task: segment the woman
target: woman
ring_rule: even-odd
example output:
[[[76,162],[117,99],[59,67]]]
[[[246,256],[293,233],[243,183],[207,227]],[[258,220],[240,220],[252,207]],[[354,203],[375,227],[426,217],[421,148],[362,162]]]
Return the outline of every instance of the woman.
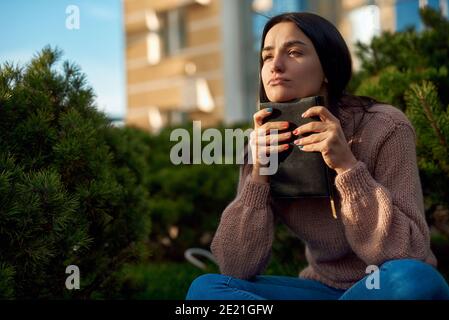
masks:
[[[449,299],[449,287],[435,268],[437,261],[430,249],[429,230],[425,221],[422,192],[416,160],[415,133],[411,123],[398,108],[364,97],[356,97],[345,94],[345,89],[351,77],[351,57],[343,38],[335,27],[322,17],[309,13],[287,13],[268,20],[263,32],[260,64],[261,70],[260,101],[281,102],[316,95],[327,95],[329,107],[315,106],[305,112],[304,117],[320,116],[321,121],[306,124],[289,133],[271,136],[270,129],[285,129],[283,122],[262,122],[271,110],[259,110],[254,116],[255,133],[250,144],[257,150],[254,164],[245,163],[241,168],[237,196],[225,209],[211,245],[212,252],[218,262],[222,274],[208,274],[198,277],[190,286],[187,299],[386,299]],[[319,198],[284,200],[271,199],[269,176],[260,175],[259,153],[282,153],[290,147],[285,141],[292,135],[301,135],[308,132],[313,134],[294,142],[304,152],[320,152],[327,165],[337,173],[335,178],[337,221],[331,217],[329,201]],[[297,277],[275,276],[260,276],[270,259],[275,219],[279,219],[305,243],[308,265]],[[276,137],[280,143],[276,146],[266,145]]]

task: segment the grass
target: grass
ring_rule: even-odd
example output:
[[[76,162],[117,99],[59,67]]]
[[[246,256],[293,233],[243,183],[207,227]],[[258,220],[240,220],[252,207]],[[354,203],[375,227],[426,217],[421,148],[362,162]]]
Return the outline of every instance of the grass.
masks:
[[[123,276],[123,289],[126,293],[127,299],[164,300],[168,300],[177,299],[181,300],[185,299],[186,294],[191,283],[195,278],[205,273],[219,272],[213,268],[203,271],[187,262],[183,263],[173,263],[165,262],[156,264],[144,264],[127,266],[122,270]]]
[[[147,300],[181,300],[185,299],[188,289],[193,280],[199,276],[206,273],[219,273],[219,268],[215,265],[209,264],[208,269],[204,271],[187,262],[183,263],[163,262],[164,263],[150,264],[129,265],[122,268],[121,285],[121,291],[126,294],[122,297],[126,299]],[[298,276],[299,268],[299,264],[283,264],[273,259],[272,258],[264,274],[271,275]]]

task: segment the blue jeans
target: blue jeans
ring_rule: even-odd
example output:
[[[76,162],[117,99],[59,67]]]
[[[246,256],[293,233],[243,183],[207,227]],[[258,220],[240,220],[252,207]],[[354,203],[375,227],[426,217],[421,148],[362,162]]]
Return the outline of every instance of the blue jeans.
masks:
[[[373,274],[368,275],[346,290],[333,288],[317,281],[297,277],[277,276],[257,276],[249,280],[243,280],[229,276],[218,274],[204,274],[193,281],[186,296],[186,300],[311,300],[431,300],[449,300],[449,286],[439,272],[432,266],[418,260],[410,259],[401,259],[385,262],[378,270],[378,282],[373,281]]]

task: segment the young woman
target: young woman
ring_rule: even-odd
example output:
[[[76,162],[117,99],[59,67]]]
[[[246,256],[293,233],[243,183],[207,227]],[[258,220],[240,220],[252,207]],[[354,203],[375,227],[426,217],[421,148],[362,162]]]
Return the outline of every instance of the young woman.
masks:
[[[251,138],[251,145],[257,150],[254,164],[245,163],[241,168],[237,196],[225,209],[211,245],[212,252],[218,262],[222,274],[204,274],[191,283],[186,299],[406,299],[449,299],[449,286],[435,268],[437,261],[430,248],[429,229],[425,221],[422,191],[418,171],[415,146],[415,131],[408,119],[399,109],[366,97],[357,97],[346,94],[345,89],[351,77],[351,59],[349,51],[341,35],[333,25],[322,17],[309,13],[287,13],[268,20],[263,32],[260,62],[260,101],[282,102],[315,95],[326,95],[329,102],[328,108],[321,106],[311,107],[302,117],[320,116],[321,121],[306,124],[291,132],[270,137],[269,129],[285,129],[284,122],[262,122],[271,110],[260,110],[254,114],[254,127],[258,133]],[[335,179],[337,219],[333,219],[329,200],[320,198],[309,198],[290,200],[270,198],[269,176],[260,175],[259,153],[282,153],[290,147],[285,141],[292,135],[301,135],[308,132],[314,134],[294,141],[303,152],[321,152],[325,163],[337,173]],[[269,261],[276,218],[281,221],[305,243],[308,266],[296,277],[260,275]],[[272,138],[278,138],[278,146],[266,146]]]

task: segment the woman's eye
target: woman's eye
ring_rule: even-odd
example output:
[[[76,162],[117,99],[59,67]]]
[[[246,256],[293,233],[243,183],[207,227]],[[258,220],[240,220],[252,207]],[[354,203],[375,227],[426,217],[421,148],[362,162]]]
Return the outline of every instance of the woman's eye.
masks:
[[[300,56],[303,54],[301,52],[297,51],[290,51],[289,54],[295,56]]]
[[[264,56],[262,60],[265,62],[267,60],[272,58],[272,56],[271,55],[268,55]]]

